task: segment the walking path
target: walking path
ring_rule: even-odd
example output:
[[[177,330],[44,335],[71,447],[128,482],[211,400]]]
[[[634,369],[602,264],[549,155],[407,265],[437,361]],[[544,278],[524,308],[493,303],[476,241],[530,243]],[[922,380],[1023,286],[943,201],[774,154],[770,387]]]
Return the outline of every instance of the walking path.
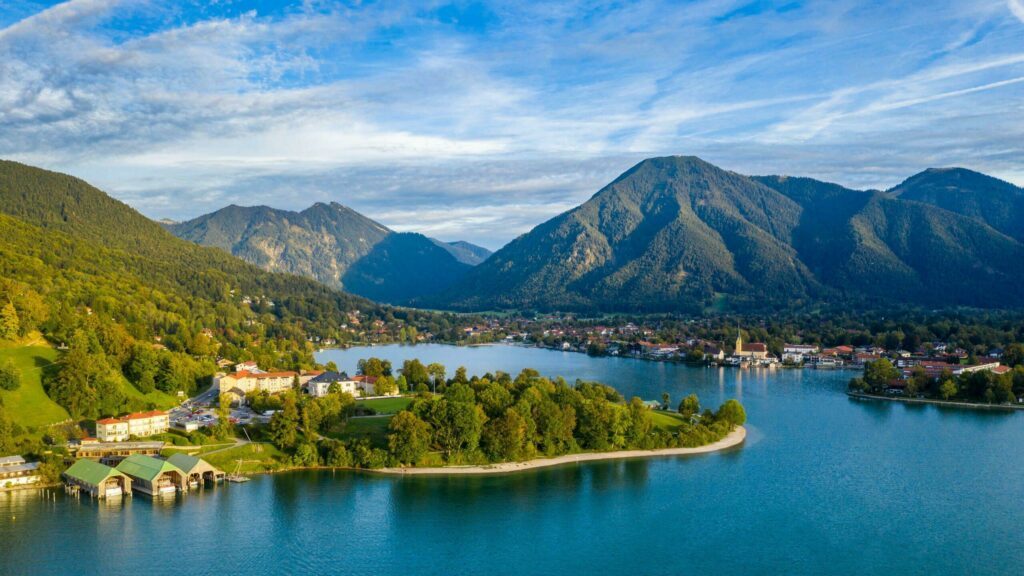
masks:
[[[746,428],[739,426],[723,439],[708,445],[692,448],[671,448],[656,450],[630,450],[573,454],[550,458],[536,459],[524,462],[512,462],[478,466],[466,466],[387,468],[371,471],[385,474],[400,475],[430,475],[503,474],[573,463],[604,460],[691,455],[708,453],[728,449],[742,444],[746,436]]]

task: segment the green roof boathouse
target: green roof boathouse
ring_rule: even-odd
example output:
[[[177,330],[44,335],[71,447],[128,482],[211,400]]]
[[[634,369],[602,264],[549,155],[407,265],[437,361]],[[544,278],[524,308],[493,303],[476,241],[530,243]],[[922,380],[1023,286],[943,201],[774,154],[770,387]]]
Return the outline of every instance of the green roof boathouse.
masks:
[[[132,482],[131,478],[115,469],[91,460],[83,459],[77,461],[63,473],[67,490],[72,493],[87,492],[93,497],[101,499],[111,498],[124,495],[132,495]]]

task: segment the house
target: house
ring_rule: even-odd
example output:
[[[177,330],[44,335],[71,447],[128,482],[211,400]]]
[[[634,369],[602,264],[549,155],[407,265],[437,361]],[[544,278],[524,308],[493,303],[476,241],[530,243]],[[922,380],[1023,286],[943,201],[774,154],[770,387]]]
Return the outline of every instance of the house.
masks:
[[[170,462],[150,456],[138,455],[132,455],[123,460],[115,469],[119,472],[128,476],[132,482],[132,489],[152,496],[188,490],[187,477],[186,473]]]
[[[707,361],[721,361],[725,359],[726,355],[724,349],[716,343],[706,343],[703,345],[704,355],[704,359]]]
[[[735,345],[735,349],[733,356],[740,358],[744,358],[756,360],[763,360],[768,358],[768,352],[767,345],[763,343],[743,343],[741,334],[738,332]]]
[[[292,389],[298,373],[290,371],[278,372],[255,372],[243,370],[228,374],[221,374],[215,377],[214,384],[221,393],[229,393],[239,396],[243,396],[258,392],[266,392],[270,394],[277,394]]]
[[[115,469],[100,463],[85,458],[77,461],[62,474],[68,488],[74,491],[84,491],[97,498],[103,499],[132,493],[132,481],[130,477]]]
[[[257,362],[253,361],[247,361],[236,364],[234,368],[235,372],[242,372],[259,373],[263,372],[259,369]]]
[[[8,456],[6,457],[0,457],[0,490],[19,488],[33,485],[39,482],[40,478],[38,472],[39,462],[26,462],[22,456]]]
[[[186,476],[186,482],[189,488],[198,488],[206,482],[216,483],[224,480],[225,476],[224,472],[214,467],[204,460],[197,457],[181,453],[176,453],[167,458],[167,462],[173,465],[184,472]]]
[[[102,442],[123,442],[132,437],[144,437],[167,432],[170,425],[169,416],[166,412],[154,410],[155,411],[133,413],[120,418],[106,418],[96,422],[96,436]]]
[[[317,397],[323,397],[330,393],[330,389],[333,384],[337,384],[338,392],[346,392],[353,395],[358,395],[359,389],[358,383],[343,372],[338,372],[328,371],[317,376],[306,383],[305,389],[310,396]]]

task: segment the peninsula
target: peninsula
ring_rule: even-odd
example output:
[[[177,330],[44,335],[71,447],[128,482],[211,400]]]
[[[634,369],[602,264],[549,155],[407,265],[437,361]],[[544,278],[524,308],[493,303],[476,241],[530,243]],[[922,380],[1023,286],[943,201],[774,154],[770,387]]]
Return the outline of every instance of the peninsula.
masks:
[[[626,450],[606,452],[589,452],[565,455],[549,458],[541,458],[520,462],[507,462],[484,465],[427,467],[394,467],[375,470],[375,472],[393,475],[482,475],[514,473],[575,463],[610,460],[697,455],[720,451],[740,446],[745,440],[748,431],[742,426],[737,426],[725,438],[705,446],[695,447],[668,448],[649,450]]]

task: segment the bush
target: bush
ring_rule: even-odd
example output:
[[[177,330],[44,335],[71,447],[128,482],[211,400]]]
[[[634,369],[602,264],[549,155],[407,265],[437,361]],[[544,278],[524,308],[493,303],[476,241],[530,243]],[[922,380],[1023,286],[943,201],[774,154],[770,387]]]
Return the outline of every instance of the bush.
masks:
[[[11,391],[17,389],[20,385],[20,380],[21,376],[20,372],[10,360],[0,364],[0,389]]]

